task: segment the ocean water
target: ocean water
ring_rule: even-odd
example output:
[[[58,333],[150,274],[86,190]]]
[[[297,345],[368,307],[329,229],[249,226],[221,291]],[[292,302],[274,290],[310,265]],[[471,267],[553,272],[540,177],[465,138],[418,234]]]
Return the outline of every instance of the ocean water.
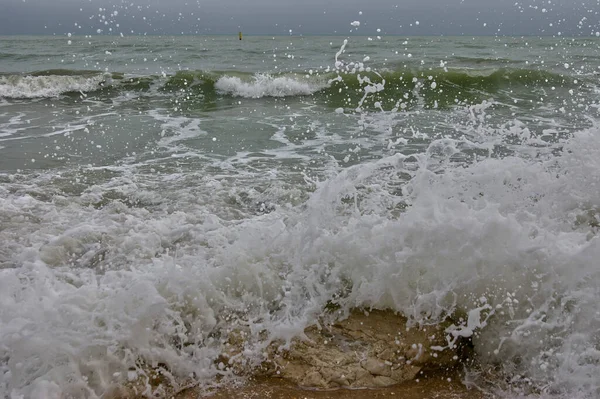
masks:
[[[255,37],[215,36],[55,37],[0,37],[0,396],[14,398],[99,397],[113,384],[125,383],[142,361],[166,366],[177,378],[191,377],[202,386],[232,372],[215,364],[227,332],[242,325],[250,331],[243,354],[249,365],[261,362],[266,341],[297,337],[334,303],[341,318],[352,308],[394,309],[407,317],[413,326],[450,322],[449,337],[471,337],[478,364],[466,366],[468,379],[504,397],[591,398],[600,395],[600,148],[600,40],[583,38],[441,37]],[[493,367],[504,384],[486,386],[479,372]]]

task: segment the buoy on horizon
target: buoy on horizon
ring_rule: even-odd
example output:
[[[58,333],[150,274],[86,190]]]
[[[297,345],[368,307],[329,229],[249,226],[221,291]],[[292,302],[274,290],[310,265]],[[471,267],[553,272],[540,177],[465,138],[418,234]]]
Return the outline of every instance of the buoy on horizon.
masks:
[[[239,40],[242,40],[242,33],[240,30],[239,35]]]

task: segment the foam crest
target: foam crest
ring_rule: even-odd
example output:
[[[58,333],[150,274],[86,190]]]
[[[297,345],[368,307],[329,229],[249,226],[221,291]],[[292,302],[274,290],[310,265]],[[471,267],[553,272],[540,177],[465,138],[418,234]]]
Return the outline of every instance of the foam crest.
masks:
[[[277,97],[282,97],[304,95],[311,95],[325,86],[312,82],[306,82],[287,76],[278,76],[274,77],[267,74],[256,74],[250,82],[244,81],[238,77],[226,76],[220,77],[215,84],[216,89],[224,93],[239,97],[250,98]]]
[[[96,90],[100,88],[100,84],[107,78],[103,75],[100,74],[92,76],[72,75],[51,75],[39,76],[17,75],[10,75],[0,76],[0,97],[17,99],[20,98],[39,98],[56,97],[62,94],[70,92],[86,92]]]

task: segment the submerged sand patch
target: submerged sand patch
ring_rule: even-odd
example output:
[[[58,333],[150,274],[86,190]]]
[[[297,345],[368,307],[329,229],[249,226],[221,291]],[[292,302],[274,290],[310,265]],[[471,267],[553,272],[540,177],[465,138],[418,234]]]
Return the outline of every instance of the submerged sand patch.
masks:
[[[208,392],[188,381],[175,381],[171,378],[166,378],[160,370],[149,370],[144,381],[137,381],[125,387],[117,388],[111,396],[118,398],[167,397],[178,399],[198,398],[211,396],[218,398],[366,398],[399,395],[406,398],[436,397],[441,398],[463,397],[472,398],[483,397],[480,392],[469,390],[460,382],[458,366],[470,356],[469,345],[464,342],[448,346],[449,338],[445,332],[445,325],[407,328],[407,319],[390,311],[371,311],[355,310],[344,320],[327,325],[309,327],[304,332],[306,337],[294,339],[288,348],[280,342],[272,342],[265,352],[267,357],[259,367],[248,367],[243,358],[244,336],[242,331],[232,331],[223,347],[223,353],[217,361],[225,365],[237,375],[246,378],[246,384],[240,387],[225,387]]]

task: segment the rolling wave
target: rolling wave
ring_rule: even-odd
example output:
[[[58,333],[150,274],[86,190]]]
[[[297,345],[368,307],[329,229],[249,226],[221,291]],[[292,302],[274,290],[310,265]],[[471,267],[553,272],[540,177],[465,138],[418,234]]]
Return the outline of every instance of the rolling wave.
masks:
[[[87,92],[97,90],[106,79],[104,74],[92,71],[50,70],[24,74],[8,74],[0,75],[0,98],[23,99],[43,98],[56,97],[69,92]]]
[[[347,100],[349,96],[362,96],[367,85],[382,84],[386,87],[385,95],[391,99],[397,97],[398,92],[413,92],[418,89],[422,94],[437,100],[453,102],[458,93],[476,93],[493,94],[505,89],[518,89],[525,90],[561,87],[573,87],[579,83],[574,77],[543,70],[506,68],[490,70],[450,69],[437,70],[412,70],[402,69],[380,72],[369,71],[357,72],[344,72],[330,71],[312,74],[302,73],[282,73],[274,74],[233,71],[180,71],[172,75],[127,76],[121,73],[108,73],[93,71],[60,69],[40,71],[28,73],[0,74],[0,98],[18,99],[49,98],[72,93],[89,92],[120,93],[126,91],[148,91],[152,86],[165,93],[177,93],[181,92],[251,98],[275,97],[322,96],[329,100]]]

